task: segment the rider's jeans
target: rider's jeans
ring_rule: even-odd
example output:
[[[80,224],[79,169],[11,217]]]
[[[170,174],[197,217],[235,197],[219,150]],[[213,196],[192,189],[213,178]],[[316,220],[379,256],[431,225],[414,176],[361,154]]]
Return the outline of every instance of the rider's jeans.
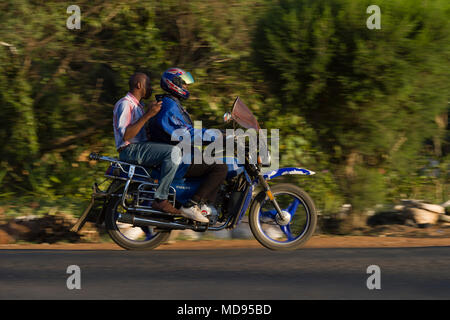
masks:
[[[173,161],[172,160],[172,151],[174,154],[174,158],[180,157],[181,153],[180,149],[171,145],[154,142],[146,142],[142,143],[131,144],[126,148],[120,152],[119,159],[122,161],[144,166],[160,166],[161,170],[161,176],[158,187],[155,194],[155,198],[162,199],[167,199],[170,185],[176,174],[179,164]]]

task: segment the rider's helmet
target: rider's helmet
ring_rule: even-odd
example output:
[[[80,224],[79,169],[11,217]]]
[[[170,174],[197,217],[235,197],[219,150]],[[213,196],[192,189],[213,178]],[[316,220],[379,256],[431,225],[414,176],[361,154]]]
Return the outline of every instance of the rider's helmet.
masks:
[[[195,82],[191,74],[179,68],[168,68],[163,74],[161,78],[161,82],[160,84],[162,89],[171,94],[179,98],[184,99],[188,99],[190,94],[188,90],[183,89],[183,84],[191,84]]]

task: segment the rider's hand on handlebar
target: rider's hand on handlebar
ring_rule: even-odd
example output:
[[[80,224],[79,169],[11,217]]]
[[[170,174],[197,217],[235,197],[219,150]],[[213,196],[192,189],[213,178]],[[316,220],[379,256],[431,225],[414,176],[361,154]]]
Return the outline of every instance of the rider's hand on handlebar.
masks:
[[[162,102],[163,101],[156,102],[158,101],[154,101],[152,102],[151,102],[150,106],[146,114],[148,114],[147,115],[149,119],[153,117],[161,110]]]

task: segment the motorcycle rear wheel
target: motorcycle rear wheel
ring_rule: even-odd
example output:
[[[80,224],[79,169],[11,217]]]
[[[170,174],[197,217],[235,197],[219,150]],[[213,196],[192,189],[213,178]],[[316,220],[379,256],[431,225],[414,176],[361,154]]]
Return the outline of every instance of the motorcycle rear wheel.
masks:
[[[119,228],[122,224],[117,221],[119,210],[124,210],[122,206],[120,197],[112,197],[107,205],[105,215],[105,224],[107,232],[112,240],[121,247],[128,250],[151,250],[168,241],[170,235],[170,231],[164,231],[154,232],[148,227],[134,227],[131,225],[128,226],[134,230],[141,229],[145,239],[141,240],[132,239],[128,238],[123,230],[125,228]]]
[[[265,247],[272,250],[294,250],[300,247],[306,243],[314,233],[317,222],[317,215],[314,203],[308,194],[298,187],[292,184],[279,184],[271,187],[272,193],[277,200],[282,210],[289,212],[291,214],[291,218],[288,224],[284,226],[279,224],[276,219],[276,211],[265,192],[259,193],[253,202],[249,212],[249,222],[250,228],[257,241]]]

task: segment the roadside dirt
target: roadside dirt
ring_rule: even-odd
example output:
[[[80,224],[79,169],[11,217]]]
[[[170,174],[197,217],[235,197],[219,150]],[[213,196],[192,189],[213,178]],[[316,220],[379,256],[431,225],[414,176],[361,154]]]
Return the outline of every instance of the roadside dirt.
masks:
[[[450,238],[421,238],[399,237],[375,236],[338,236],[318,235],[311,238],[304,248],[370,248],[403,247],[419,247],[442,246],[450,246]],[[184,241],[177,241],[174,243],[167,243],[155,249],[158,250],[184,250],[227,249],[250,248],[264,248],[255,240],[204,240],[192,241],[186,240]],[[10,244],[0,245],[0,249],[53,250],[124,250],[113,243],[76,243],[72,244],[62,243],[54,244]]]

